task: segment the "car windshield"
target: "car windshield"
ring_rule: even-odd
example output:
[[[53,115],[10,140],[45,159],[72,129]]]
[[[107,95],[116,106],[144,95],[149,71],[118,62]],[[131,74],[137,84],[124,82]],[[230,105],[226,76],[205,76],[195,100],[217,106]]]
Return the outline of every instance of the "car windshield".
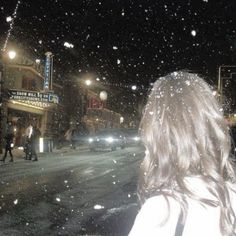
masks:
[[[127,129],[123,131],[127,134],[127,135],[132,136],[136,135],[137,137],[138,133],[138,130],[136,129]]]
[[[152,104],[159,113],[159,100],[163,95],[163,90],[156,94],[153,102],[145,106],[150,93],[157,80],[171,72],[182,71],[189,71],[200,75],[211,85],[213,94],[222,105],[222,111],[230,127],[236,125],[236,0],[176,0],[170,1],[158,0],[0,0],[0,172],[0,235],[18,235],[128,235],[140,207],[138,193],[139,169],[145,154],[145,148],[138,134],[141,117]],[[166,120],[165,114],[156,114],[151,110],[147,110],[150,117],[156,115]],[[172,90],[182,95],[182,88]],[[194,111],[187,107],[194,121]]]
[[[110,129],[106,130],[102,130],[97,132],[96,135],[104,136],[109,135],[117,135],[120,133],[116,130]]]

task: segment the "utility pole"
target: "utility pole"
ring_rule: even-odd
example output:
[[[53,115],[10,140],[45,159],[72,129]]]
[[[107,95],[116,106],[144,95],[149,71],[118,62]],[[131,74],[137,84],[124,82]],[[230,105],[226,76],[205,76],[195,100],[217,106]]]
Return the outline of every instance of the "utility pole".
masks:
[[[4,100],[3,95],[3,63],[1,59],[0,64],[0,154],[4,153],[3,152],[3,115],[4,117],[3,111],[4,113],[3,108],[3,98]]]
[[[236,74],[236,72],[232,72],[233,68],[234,70],[236,69],[236,65],[221,65],[220,67],[219,65],[218,72],[218,88],[219,102],[222,104],[224,102],[223,99],[223,79],[229,78],[227,79],[232,79],[234,74]],[[229,72],[228,70],[229,76],[225,77],[227,76],[222,76],[222,72],[225,70],[223,69],[227,69],[228,68]]]

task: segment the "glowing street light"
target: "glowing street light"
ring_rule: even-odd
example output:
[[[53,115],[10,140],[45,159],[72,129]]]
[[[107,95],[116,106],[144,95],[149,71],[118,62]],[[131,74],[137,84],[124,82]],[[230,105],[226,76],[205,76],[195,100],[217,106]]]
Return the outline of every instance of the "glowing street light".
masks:
[[[12,61],[16,56],[16,52],[11,50],[11,51],[8,52],[8,56]]]
[[[85,80],[85,84],[88,86],[89,86],[93,83],[92,82],[90,79],[86,79],[88,80]]]

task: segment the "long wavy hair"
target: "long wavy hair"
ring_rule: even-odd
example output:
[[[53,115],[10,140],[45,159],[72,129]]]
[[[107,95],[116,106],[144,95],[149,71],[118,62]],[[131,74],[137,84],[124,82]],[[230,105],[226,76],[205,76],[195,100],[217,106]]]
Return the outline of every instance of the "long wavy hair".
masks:
[[[234,212],[231,205],[229,194],[229,187],[227,183],[235,183],[235,173],[230,155],[231,141],[229,134],[229,129],[223,116],[223,112],[217,101],[210,87],[205,81],[195,74],[182,71],[178,71],[167,75],[158,79],[154,84],[143,112],[143,116],[140,125],[140,134],[143,142],[146,148],[146,155],[141,165],[141,172],[138,193],[142,204],[149,197],[161,194],[168,200],[171,196],[179,202],[185,216],[187,215],[186,196],[196,200],[203,204],[207,204],[214,207],[219,206],[221,210],[220,223],[220,228],[223,235],[236,235],[235,231],[236,221]],[[186,177],[194,177],[200,179],[214,198],[208,199],[203,197],[192,191],[184,181]]]

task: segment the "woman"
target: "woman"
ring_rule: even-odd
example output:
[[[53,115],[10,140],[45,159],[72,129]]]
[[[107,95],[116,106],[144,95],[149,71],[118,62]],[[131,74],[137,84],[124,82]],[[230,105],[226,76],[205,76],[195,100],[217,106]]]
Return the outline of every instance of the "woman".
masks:
[[[235,213],[236,209],[235,174],[230,156],[231,142],[228,128],[224,119],[222,111],[212,91],[206,82],[195,74],[180,71],[172,73],[156,81],[149,96],[140,125],[140,133],[146,149],[146,155],[142,163],[140,180],[138,192],[142,207],[136,219],[129,236],[145,235],[150,236],[155,235],[166,236],[178,235],[197,236],[229,236],[236,235],[236,222]]]

